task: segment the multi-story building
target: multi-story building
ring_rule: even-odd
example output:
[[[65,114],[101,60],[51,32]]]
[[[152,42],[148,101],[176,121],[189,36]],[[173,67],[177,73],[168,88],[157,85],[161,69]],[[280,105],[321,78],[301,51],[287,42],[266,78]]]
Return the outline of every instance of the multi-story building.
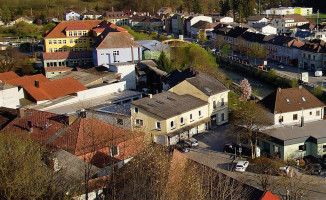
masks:
[[[282,15],[276,16],[273,20],[272,18],[271,24],[272,26],[277,28],[277,32],[280,33],[290,33],[290,32],[295,30],[297,26],[300,26],[309,23],[309,22],[306,18],[301,15],[297,14],[290,14],[286,15]]]
[[[63,13],[63,17],[65,21],[75,20],[79,20],[81,19],[81,15],[76,12],[72,10],[67,10],[67,11]]]
[[[278,8],[270,8],[270,9],[265,11],[265,14],[268,15],[281,15],[298,14],[304,16],[313,14],[313,8],[295,7],[282,7]]]
[[[299,61],[298,59],[299,64],[299,68],[311,71],[316,71],[319,69],[325,69],[326,67],[326,51],[325,42],[322,40],[316,39],[314,40],[305,42],[305,43],[299,50]]]
[[[201,16],[193,16],[189,17],[186,21],[186,35],[191,35],[191,27],[195,24],[200,21],[205,21],[211,23],[213,22],[213,20],[211,16],[205,16],[199,15]]]
[[[175,144],[181,139],[189,138],[196,134],[205,130],[209,127],[207,123],[210,119],[208,113],[208,103],[198,98],[188,94],[179,95],[169,91],[164,92],[131,102],[131,117],[133,129],[145,132],[146,136],[152,139],[155,142],[167,146]]]
[[[103,16],[104,19],[109,21],[114,24],[118,26],[127,25],[129,25],[129,17],[122,11],[112,12],[108,12],[108,11],[104,13]]]

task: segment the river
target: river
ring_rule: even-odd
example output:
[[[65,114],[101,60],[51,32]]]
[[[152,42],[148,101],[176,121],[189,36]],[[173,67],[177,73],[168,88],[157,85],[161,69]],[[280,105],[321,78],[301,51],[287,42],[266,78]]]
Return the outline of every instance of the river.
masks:
[[[274,91],[276,88],[273,86],[265,83],[259,80],[257,80],[253,78],[248,75],[236,72],[232,69],[223,67],[219,67],[220,70],[222,71],[231,79],[236,83],[239,84],[241,80],[245,79],[244,78],[248,79],[249,82],[252,88],[252,92],[253,91],[259,96],[263,98]]]

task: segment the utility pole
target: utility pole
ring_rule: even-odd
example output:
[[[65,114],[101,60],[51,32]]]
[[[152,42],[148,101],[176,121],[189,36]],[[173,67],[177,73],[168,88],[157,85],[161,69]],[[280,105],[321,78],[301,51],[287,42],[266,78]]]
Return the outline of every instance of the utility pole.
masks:
[[[317,24],[316,22],[317,26],[317,31],[318,33],[318,29],[319,17],[319,8],[317,11]]]

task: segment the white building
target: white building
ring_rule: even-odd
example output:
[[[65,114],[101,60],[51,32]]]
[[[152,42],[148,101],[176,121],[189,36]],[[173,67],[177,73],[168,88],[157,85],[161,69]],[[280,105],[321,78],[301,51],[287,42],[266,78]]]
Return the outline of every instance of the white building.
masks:
[[[5,83],[1,82],[0,85],[1,90],[0,97],[0,107],[13,108],[13,109],[17,108],[20,104],[19,99],[21,99],[22,94],[19,91],[17,86],[15,86]]]
[[[312,8],[294,7],[281,7],[279,8],[272,8],[268,10],[265,11],[265,14],[268,15],[282,15],[295,14],[299,14],[303,16],[309,15],[313,14],[313,10]]]
[[[193,17],[189,17],[186,21],[187,31],[187,33],[185,34],[190,35],[191,31],[191,27],[195,24],[200,21],[204,21],[207,22],[212,23],[213,21],[212,17],[208,16],[191,16]]]
[[[291,14],[289,15],[276,16],[271,22],[271,24],[272,26],[277,28],[277,32],[280,33],[290,33],[290,32],[295,30],[297,26],[300,26],[309,23],[309,21],[304,17],[298,14]]]
[[[136,79],[135,64],[129,62],[126,62],[122,63],[111,63],[109,66],[109,71],[114,72],[121,74],[121,80],[119,81],[126,81],[126,89],[136,89]]]
[[[249,26],[253,26],[253,24],[257,24],[255,23],[262,24],[266,24],[268,23],[268,19],[263,16],[250,16],[246,18],[247,22],[247,23]]]
[[[278,34],[277,33],[277,28],[276,28],[272,26],[267,24],[257,23],[255,25],[254,23],[252,27],[256,29],[259,33],[266,35]]]
[[[271,116],[273,125],[292,124],[298,124],[302,125],[303,122],[322,120],[324,115],[324,110],[325,104],[323,103],[306,89],[301,86],[296,88],[278,89],[274,92],[266,97],[259,102],[270,112],[267,113]]]

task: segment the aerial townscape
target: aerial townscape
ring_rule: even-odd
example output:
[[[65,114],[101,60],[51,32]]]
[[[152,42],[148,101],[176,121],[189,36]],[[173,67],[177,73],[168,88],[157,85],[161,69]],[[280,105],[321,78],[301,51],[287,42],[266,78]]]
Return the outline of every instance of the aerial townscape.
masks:
[[[0,8],[0,199],[63,199],[86,200],[104,199],[125,200],[133,199],[168,200],[319,200],[326,199],[326,29],[326,1],[312,0],[132,0],[37,0],[1,0]]]

